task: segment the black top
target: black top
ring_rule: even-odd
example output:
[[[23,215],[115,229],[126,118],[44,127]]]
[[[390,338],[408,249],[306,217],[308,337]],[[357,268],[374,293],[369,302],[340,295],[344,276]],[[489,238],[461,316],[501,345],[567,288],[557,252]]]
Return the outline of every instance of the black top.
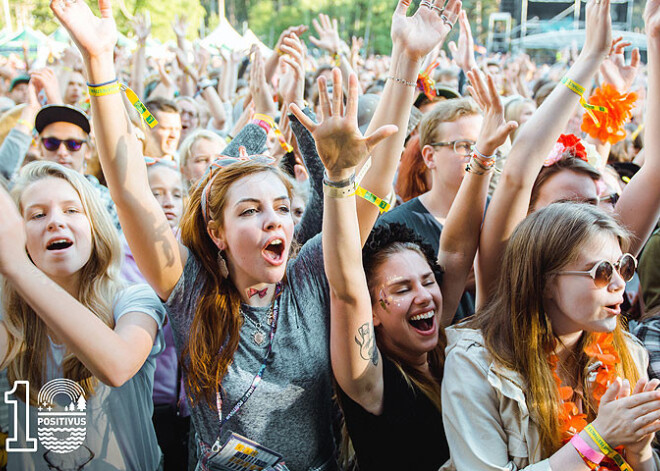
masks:
[[[354,447],[360,471],[396,469],[413,469],[417,471],[431,470],[436,471],[449,459],[449,450],[444,431],[441,413],[427,396],[415,386],[410,386],[392,361],[383,356],[384,402],[382,414],[378,416],[369,413],[347,396],[341,389],[337,386],[338,397],[344,413],[346,425]]]

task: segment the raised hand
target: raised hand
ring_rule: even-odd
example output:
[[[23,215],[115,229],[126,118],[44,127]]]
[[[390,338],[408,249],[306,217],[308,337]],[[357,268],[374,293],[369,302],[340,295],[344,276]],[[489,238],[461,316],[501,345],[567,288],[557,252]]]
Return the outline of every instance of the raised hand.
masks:
[[[276,108],[272,98],[271,90],[265,78],[264,61],[263,57],[258,47],[253,47],[253,61],[250,69],[249,86],[252,99],[255,105],[255,112],[268,115],[272,117],[276,113]]]
[[[84,0],[51,0],[50,7],[60,23],[64,26],[86,60],[107,55],[112,57],[117,38],[117,29],[112,13],[112,5],[110,0],[99,0],[98,5],[101,14],[100,18],[95,16]]]
[[[610,9],[610,0],[592,0],[587,3],[585,24],[586,36],[584,46],[580,54],[593,58],[602,60],[606,58],[609,53],[612,41],[612,31]]]
[[[413,60],[420,60],[425,56],[437,45],[443,42],[458,17],[462,5],[460,0],[449,0],[441,13],[443,0],[436,0],[432,2],[434,9],[422,3],[413,16],[407,18],[406,13],[411,1],[407,0],[400,0],[392,17],[391,35],[394,47],[393,51],[405,53]]]
[[[634,48],[632,52],[630,64],[626,64],[624,53],[624,48],[632,44],[621,42],[623,38],[620,37],[613,40],[609,55],[602,63],[600,69],[604,82],[611,84],[621,93],[625,93],[629,91],[638,73],[640,62],[640,54],[638,48]]]
[[[452,40],[448,45],[450,51],[455,62],[462,70],[466,72],[473,69],[476,65],[473,36],[472,36],[470,24],[465,11],[461,10],[458,18],[460,29],[458,42],[458,46]]]
[[[647,36],[656,39],[660,36],[660,0],[647,0],[644,12],[645,30]]]
[[[342,101],[342,93],[334,93],[331,103],[327,89],[326,79],[322,76],[318,80],[319,96],[322,120],[317,124],[304,114],[296,104],[289,105],[291,110],[299,120],[312,134],[315,140],[318,153],[330,177],[340,176],[353,169],[365,160],[379,142],[397,131],[397,127],[393,125],[382,126],[368,136],[362,136],[357,126],[358,84],[356,74],[351,74],[349,81],[348,96],[345,116],[341,115]],[[340,70],[336,68],[333,71],[333,90],[342,90],[342,82]]]
[[[332,54],[338,53],[341,46],[341,41],[339,37],[337,20],[333,18],[332,20],[328,15],[321,13],[319,15],[319,21],[313,18],[313,25],[319,37],[319,38],[310,36],[310,41],[316,46]]]
[[[280,58],[280,62],[284,65],[284,74],[280,76],[280,80],[278,85],[278,89],[284,103],[295,103],[301,108],[304,98],[305,73],[304,69],[305,53],[302,43],[296,35],[292,33],[284,39],[280,47],[282,52],[286,54]]]
[[[136,14],[131,22],[134,31],[139,43],[144,43],[149,36],[151,31],[151,23],[149,11],[145,11],[144,13],[140,13]]]
[[[275,46],[274,50],[277,51],[281,46],[284,39],[292,34],[292,33],[299,37],[308,30],[308,25],[298,25],[289,27],[282,32]]]
[[[477,150],[483,155],[490,156],[496,152],[497,148],[504,144],[509,134],[517,128],[518,124],[514,121],[506,122],[504,116],[504,110],[492,76],[488,74],[485,82],[480,71],[476,68],[474,68],[466,73],[471,83],[468,87],[470,94],[475,100],[484,114],[484,119],[476,145]]]
[[[186,33],[188,25],[187,22],[187,17],[184,15],[180,15],[182,16],[177,15],[172,23],[172,27],[175,34],[178,38],[185,38]]]
[[[35,90],[37,94],[42,90],[44,90],[48,104],[58,104],[62,103],[62,99],[59,86],[58,80],[56,75],[52,69],[45,67],[46,68],[38,69],[30,74],[30,82],[34,84]]]

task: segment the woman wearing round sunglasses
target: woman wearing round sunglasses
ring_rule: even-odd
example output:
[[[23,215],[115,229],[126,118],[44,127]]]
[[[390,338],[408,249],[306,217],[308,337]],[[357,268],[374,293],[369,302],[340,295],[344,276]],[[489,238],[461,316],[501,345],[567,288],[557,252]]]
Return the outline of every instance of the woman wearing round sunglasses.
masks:
[[[623,329],[620,310],[626,281],[632,279],[636,266],[636,259],[626,251],[630,243],[630,235],[610,216],[594,206],[574,203],[556,203],[529,216],[514,230],[503,258],[502,273],[494,298],[467,323],[447,329],[448,344],[442,391],[443,420],[452,456],[452,469],[471,471],[517,469],[580,471],[589,469],[658,470],[658,462],[651,449],[654,433],[660,429],[660,391],[655,390],[660,381],[647,378],[648,355],[638,341]],[[601,449],[606,447],[616,450],[607,457]]]

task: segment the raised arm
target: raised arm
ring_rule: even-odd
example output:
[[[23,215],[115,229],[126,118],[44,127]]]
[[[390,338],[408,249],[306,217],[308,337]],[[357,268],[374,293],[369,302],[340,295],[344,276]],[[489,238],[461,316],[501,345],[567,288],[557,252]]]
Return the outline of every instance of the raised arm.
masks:
[[[133,61],[131,71],[131,88],[140,97],[144,96],[145,80],[145,76],[147,68],[146,57],[146,43],[151,31],[151,24],[149,12],[147,10],[145,13],[135,15],[132,25],[137,37],[137,48],[133,56]]]
[[[457,18],[461,7],[461,0],[449,0],[444,10],[445,20],[433,9],[425,5],[420,6],[413,16],[407,18],[406,13],[411,0],[400,0],[392,17],[391,35],[393,40],[392,59],[387,82],[367,132],[391,123],[398,127],[398,132],[390,137],[373,152],[371,169],[367,173],[360,186],[384,200],[393,191],[392,184],[404,144],[410,112],[415,96],[417,78],[422,60],[436,45],[443,42]],[[361,241],[365,243],[379,213],[378,207],[359,197],[357,204]],[[438,9],[444,4],[440,1],[436,1],[434,6]]]
[[[161,208],[150,189],[139,142],[131,131],[132,126],[123,106],[121,94],[115,93],[98,97],[91,96],[92,116],[101,165],[125,235],[141,272],[162,299],[167,299],[182,273],[187,255],[186,249],[177,241]],[[70,2],[63,0],[53,0],[50,7],[76,44],[83,56],[89,82],[93,84],[102,84],[116,79],[113,61],[113,50],[118,35],[112,13],[110,0],[99,0],[100,18],[95,16],[84,1]]]
[[[11,198],[4,189],[0,188],[0,274],[7,279],[47,326],[83,363],[98,379],[110,386],[119,387],[140,369],[152,349],[159,326],[155,319],[145,313],[131,312],[121,317],[113,330],[33,264],[26,251],[26,236],[24,222]],[[7,333],[4,323],[0,329],[0,361],[4,361],[7,350]]]
[[[635,236],[630,252],[634,254],[639,253],[655,226],[660,216],[660,152],[660,86],[660,0],[647,0],[644,16],[648,41],[648,82],[647,115],[645,121],[644,141],[646,150],[644,163],[641,168],[625,188],[616,206],[616,211],[619,215],[621,221]]]
[[[500,259],[509,238],[515,227],[527,214],[533,185],[546,157],[551,150],[575,109],[580,97],[566,86],[558,84],[542,105],[532,116],[525,126],[521,129],[509,154],[503,172],[488,209],[482,230],[477,265],[478,298],[484,300],[497,279]],[[575,63],[566,74],[569,79],[583,86],[589,86],[603,59],[607,56],[611,43],[611,31],[610,0],[588,2],[586,12],[586,39],[584,47]]]
[[[324,263],[331,294],[331,358],[334,375],[343,391],[368,411],[377,412],[382,408],[383,391],[382,368],[375,342],[370,296],[362,266],[361,243],[358,228],[355,200],[354,196],[340,197],[326,193],[323,226]],[[318,83],[323,120],[317,125],[294,105],[290,107],[300,121],[314,136],[319,154],[326,168],[328,180],[336,185],[345,180],[354,177],[356,168],[366,158],[377,143],[397,130],[392,126],[384,126],[365,138],[360,133],[357,126],[357,78],[352,74],[349,79],[349,91],[345,117],[340,116],[342,94],[334,94],[330,104],[325,78],[320,78]],[[336,67],[333,71],[334,90],[340,90],[342,85],[340,72]],[[356,336],[363,339],[362,346],[355,341]]]
[[[487,171],[479,165],[481,161],[473,159],[470,164],[470,169],[464,177],[458,192],[452,204],[441,234],[438,257],[438,262],[445,272],[442,283],[443,313],[441,321],[444,326],[450,325],[463,293],[467,279],[473,264],[479,241],[481,226],[485,209],[491,170]],[[492,77],[488,75],[485,81],[478,69],[475,68],[467,74],[472,86],[468,87],[471,95],[477,102],[484,113],[484,121],[475,148],[478,153],[492,158],[483,160],[486,166],[494,164],[496,150],[504,143],[511,132],[516,129],[518,123],[505,121],[502,103]]]

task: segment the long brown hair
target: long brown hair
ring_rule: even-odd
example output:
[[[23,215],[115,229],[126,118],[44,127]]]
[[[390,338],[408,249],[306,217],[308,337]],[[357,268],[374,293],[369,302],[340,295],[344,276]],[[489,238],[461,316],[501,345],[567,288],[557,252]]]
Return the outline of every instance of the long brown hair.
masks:
[[[545,311],[543,302],[547,281],[559,270],[578,259],[583,247],[598,234],[606,234],[617,238],[623,251],[627,250],[630,235],[612,217],[592,205],[576,203],[555,203],[530,215],[516,228],[509,241],[503,259],[498,287],[489,303],[465,325],[481,330],[487,350],[495,362],[518,373],[524,378],[528,408],[533,413],[540,432],[542,450],[547,457],[562,446],[558,419],[559,395],[547,357],[554,349],[558,340],[553,332],[551,321]],[[640,375],[626,345],[625,335],[620,319],[615,330],[613,344],[621,357],[618,374],[635,384]],[[584,332],[575,351],[576,374],[585,391],[591,391],[586,376],[589,358],[582,349],[591,342],[592,334]],[[585,394],[584,409],[589,421],[595,419],[597,408],[590,394]]]
[[[116,295],[122,286],[119,280],[119,269],[121,261],[121,248],[119,238],[109,215],[96,194],[96,190],[79,173],[50,162],[40,161],[31,163],[23,167],[11,193],[22,213],[21,196],[26,188],[33,183],[46,178],[60,178],[68,182],[78,194],[92,230],[92,251],[89,259],[80,270],[78,291],[75,297],[83,305],[90,310],[109,327],[114,328],[113,303]],[[6,365],[10,384],[19,379],[28,380],[31,386],[30,404],[37,405],[37,393],[46,380],[46,362],[50,348],[47,326],[15,289],[8,280],[4,278],[2,289],[3,319],[9,335],[7,353],[1,364]],[[62,366],[64,377],[79,382],[87,394],[93,394],[97,380],[83,363],[71,353],[67,351]]]
[[[186,374],[186,385],[194,403],[201,399],[205,399],[211,408],[215,406],[215,394],[231,363],[239,341],[239,334],[242,323],[240,308],[241,298],[232,281],[221,277],[218,272],[218,248],[209,237],[201,206],[202,194],[205,190],[206,184],[210,185],[207,193],[209,212],[209,219],[214,221],[222,228],[224,224],[224,211],[230,187],[241,178],[258,173],[270,172],[280,178],[291,198],[292,186],[284,174],[276,167],[254,161],[236,163],[211,173],[201,181],[192,193],[180,225],[182,242],[200,262],[210,280],[202,286],[194,315],[188,341],[183,350],[181,360],[182,369]]]

